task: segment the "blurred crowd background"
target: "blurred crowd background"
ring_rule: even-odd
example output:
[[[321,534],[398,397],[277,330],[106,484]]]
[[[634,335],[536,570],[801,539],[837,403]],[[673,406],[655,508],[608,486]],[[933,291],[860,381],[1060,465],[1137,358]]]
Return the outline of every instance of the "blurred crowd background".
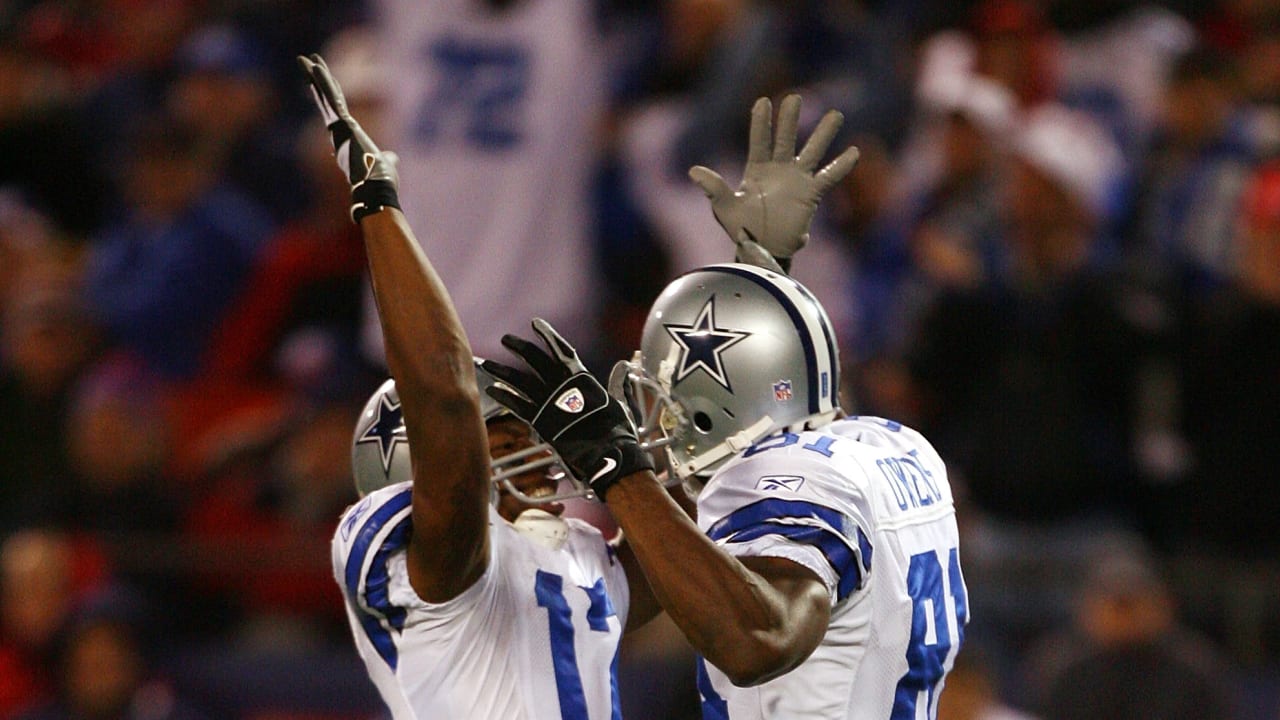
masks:
[[[1280,1],[1264,0],[1154,2],[1039,0],[368,0],[0,0],[0,718],[350,720],[379,717],[379,704],[351,645],[327,547],[338,513],[355,498],[348,465],[352,428],[363,401],[383,378],[359,235],[347,217],[348,194],[293,57],[323,51],[372,137],[401,156],[401,203],[456,300],[478,354],[497,354],[501,332],[525,330],[533,313],[550,318],[600,369],[635,350],[648,303],[672,276],[733,253],[686,169],[708,164],[737,184],[752,100],[799,90],[807,128],[830,106],[847,116],[834,150],[856,143],[862,159],[825,201],[794,271],[828,307],[841,339],[846,407],[919,427],[946,458],[958,494],[972,619],[939,718],[1280,718],[1280,263]],[[627,641],[621,665],[625,712],[638,719],[697,717],[692,660],[667,623],[659,622]]]

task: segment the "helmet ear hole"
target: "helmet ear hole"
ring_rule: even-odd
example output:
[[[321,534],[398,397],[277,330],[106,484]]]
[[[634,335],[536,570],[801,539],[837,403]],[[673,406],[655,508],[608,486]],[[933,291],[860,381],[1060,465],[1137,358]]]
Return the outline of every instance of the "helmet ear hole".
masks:
[[[693,425],[699,432],[707,433],[711,431],[713,427],[713,423],[711,418],[707,413],[700,411],[694,413],[693,418]]]

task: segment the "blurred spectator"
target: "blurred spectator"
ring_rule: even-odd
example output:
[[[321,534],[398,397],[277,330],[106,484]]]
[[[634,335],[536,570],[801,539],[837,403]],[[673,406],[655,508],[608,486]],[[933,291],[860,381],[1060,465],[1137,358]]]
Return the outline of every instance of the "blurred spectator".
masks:
[[[67,419],[69,398],[76,380],[94,350],[92,331],[75,292],[65,281],[31,278],[14,286],[14,295],[0,318],[0,499],[0,537],[19,526],[64,520],[73,493],[64,426]]]
[[[131,144],[123,149],[123,185],[127,201],[122,218],[95,237],[87,263],[87,302],[112,344],[137,355],[153,370],[173,379],[193,376],[211,335],[242,283],[272,225],[262,209],[222,181],[215,160],[196,134],[166,119],[154,119],[135,128]]]
[[[203,351],[198,374],[176,392],[175,473],[195,478],[239,443],[255,444],[274,433],[302,396],[344,391],[367,371],[360,349],[365,264],[363,243],[346,210],[350,195],[347,180],[332,172],[332,150],[325,128],[310,125],[289,145],[301,174],[289,182],[306,189],[307,201],[298,214],[267,238]],[[376,100],[383,92],[372,54],[374,37],[361,29],[338,35],[325,49],[326,60],[343,83],[351,110],[369,118],[368,131],[376,131]]]
[[[294,160],[292,135],[294,130],[278,111],[277,92],[271,79],[265,51],[252,35],[229,24],[219,23],[196,28],[176,51],[178,74],[167,92],[167,109],[176,121],[195,133],[210,155],[206,161],[220,169],[225,179],[271,210],[278,222],[288,218],[301,208],[303,197]]]
[[[1204,302],[1194,306],[1184,334],[1182,392],[1184,437],[1191,450],[1192,468],[1183,483],[1161,488],[1161,537],[1178,559],[1175,586],[1193,618],[1215,631],[1244,662],[1257,663],[1280,652],[1280,564],[1280,538],[1274,530],[1274,519],[1280,511],[1272,479],[1280,457],[1274,438],[1280,437],[1280,166],[1272,163],[1259,170],[1247,186],[1238,238],[1241,260],[1239,275]]]
[[[215,594],[230,611],[219,630],[242,649],[308,648],[323,640],[348,639],[341,596],[333,580],[327,554],[335,517],[357,499],[350,473],[352,418],[358,416],[363,395],[357,400],[330,399],[297,416],[265,447],[241,449],[238,456],[229,457],[205,483],[208,490],[195,500],[184,522],[183,539],[191,551],[190,576],[202,595]]]
[[[1004,86],[977,75],[930,76],[936,68],[925,67],[917,91],[924,116],[920,151],[931,157],[935,167],[925,185],[914,190],[916,196],[910,199],[911,225],[908,230],[914,264],[922,276],[919,284],[929,291],[953,288],[971,288],[991,280],[1004,272],[1006,250],[1000,246],[1001,218],[998,212],[1004,156],[1003,140],[1012,132],[1017,121],[1014,97]]]
[[[1176,513],[1182,545],[1204,547],[1206,543],[1225,556],[1271,558],[1280,556],[1280,537],[1274,531],[1271,520],[1280,515],[1280,505],[1266,479],[1280,463],[1280,449],[1268,439],[1280,436],[1280,165],[1270,164],[1254,175],[1247,189],[1238,237],[1241,270],[1233,281],[1205,303],[1196,307],[1186,333],[1185,408],[1186,436],[1192,446],[1195,464],[1188,492]],[[1227,496],[1221,492],[1221,478],[1228,467],[1234,490]],[[1234,501],[1238,497],[1250,497],[1248,504]]]
[[[1235,239],[1235,226],[1241,194],[1250,171],[1257,158],[1257,139],[1252,137],[1240,93],[1236,67],[1230,59],[1214,51],[1202,49],[1188,54],[1177,63],[1163,99],[1158,135],[1141,171],[1134,211],[1136,248],[1132,248],[1137,265],[1163,271],[1173,290],[1199,296],[1234,277],[1240,270],[1240,251]]]
[[[1106,545],[1110,533],[1128,532],[1132,479],[1130,456],[1134,364],[1146,339],[1125,314],[1126,288],[1116,276],[1090,263],[1098,226],[1107,208],[1107,186],[1118,171],[1118,156],[1107,134],[1083,116],[1057,106],[1044,106],[1031,114],[1015,139],[1003,217],[1010,272],[982,285],[943,292],[925,310],[908,362],[923,429],[930,434],[972,504],[965,514],[976,535],[969,539],[966,572],[973,575],[971,596],[976,638],[984,630],[1009,634],[1008,645],[1016,647],[1066,616],[1070,588],[1093,547]],[[1002,663],[1001,642],[993,637],[988,642]]]
[[[20,188],[51,214],[56,223],[79,234],[87,233],[102,219],[108,187],[94,160],[89,131],[90,122],[77,111],[75,96],[66,72],[13,35],[0,32],[0,87],[6,89],[0,95],[0,153],[7,161],[0,166],[0,185]]]
[[[1130,2],[1088,4],[1056,3],[1057,15],[1077,15],[1077,21],[1064,33],[1058,54],[1059,86],[1056,93],[1060,101],[1076,110],[1087,112],[1111,132],[1129,162],[1136,164],[1145,156],[1164,111],[1164,94],[1175,63],[1192,48],[1196,40],[1195,29],[1187,20],[1167,8],[1167,3]]]
[[[591,338],[600,296],[600,274],[591,260],[591,183],[598,161],[600,131],[606,103],[606,73],[610,65],[596,22],[596,3],[587,0],[398,0],[379,3],[376,21],[388,74],[384,85],[388,94],[387,133],[376,142],[399,153],[401,188],[413,188],[400,198],[406,215],[447,286],[477,355],[499,357],[505,353],[498,342],[504,333],[525,331],[530,314],[544,317],[568,335]],[[377,323],[369,316],[370,350],[382,355]]]
[[[156,672],[151,644],[155,639],[146,635],[153,618],[149,609],[124,591],[106,590],[91,597],[72,615],[60,635],[55,658],[56,686],[55,700],[18,716],[22,720],[199,720],[205,716],[176,695],[166,680]]]
[[[102,582],[106,571],[105,560],[91,543],[77,540],[59,531],[32,528],[8,535],[0,546],[0,717],[11,718],[19,711],[50,698],[54,686],[51,665],[56,636],[78,599]]]
[[[1047,720],[1111,718],[1117,720],[1168,720],[1198,718],[1225,720],[1240,717],[1237,696],[1219,650],[1187,629],[1179,618],[1178,607],[1164,582],[1141,550],[1121,545],[1093,558],[1093,565],[1080,588],[1071,629],[1049,639],[1039,651],[1039,673],[1032,681],[1043,686],[1042,715]]]
[[[67,425],[67,439],[74,471],[78,479],[76,525],[109,536],[120,536],[134,531],[157,532],[172,526],[175,487],[163,477],[170,442],[160,385],[146,370],[118,356],[96,366],[77,388]]]
[[[95,337],[79,298],[78,264],[71,245],[47,216],[26,204],[15,192],[0,192],[0,538],[18,527],[64,520],[72,489],[63,429],[72,386],[96,350]]]

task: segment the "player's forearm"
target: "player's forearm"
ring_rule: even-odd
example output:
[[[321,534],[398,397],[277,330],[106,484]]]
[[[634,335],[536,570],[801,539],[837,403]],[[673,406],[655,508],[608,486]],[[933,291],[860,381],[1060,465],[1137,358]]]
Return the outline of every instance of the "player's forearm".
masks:
[[[415,588],[425,599],[436,602],[451,598],[474,581],[485,566],[489,462],[481,440],[484,436],[470,348],[447,291],[398,209],[388,208],[364,217],[360,222],[390,370],[395,379],[413,457],[415,484],[429,483],[428,492],[414,493],[414,541],[410,548],[418,560],[410,566]]]
[[[693,646],[706,659],[728,675],[735,684],[754,685],[787,671],[805,657],[809,648],[800,649],[787,599],[765,579],[719,548],[703,534],[659,484],[639,473],[615,485],[607,495],[608,506],[621,527],[659,602]]]
[[[388,364],[397,383],[402,402],[410,404],[422,397],[423,391],[432,393],[429,397],[447,399],[459,393],[465,396],[474,395],[472,359],[469,345],[446,289],[418,244],[400,211],[389,208],[365,217],[361,222],[374,292],[384,339]]]

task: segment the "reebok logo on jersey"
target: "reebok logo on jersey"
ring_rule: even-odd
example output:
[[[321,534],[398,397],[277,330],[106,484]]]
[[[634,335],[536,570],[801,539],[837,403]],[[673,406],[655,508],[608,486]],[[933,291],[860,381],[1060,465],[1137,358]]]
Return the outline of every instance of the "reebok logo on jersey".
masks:
[[[779,475],[763,476],[757,482],[755,489],[772,492],[782,490],[797,492],[804,482],[804,478],[800,476]]]
[[[578,388],[570,388],[563,393],[555,400],[554,405],[558,408],[567,412],[576,414],[581,412],[584,408],[585,404],[584,398],[581,392]]]

